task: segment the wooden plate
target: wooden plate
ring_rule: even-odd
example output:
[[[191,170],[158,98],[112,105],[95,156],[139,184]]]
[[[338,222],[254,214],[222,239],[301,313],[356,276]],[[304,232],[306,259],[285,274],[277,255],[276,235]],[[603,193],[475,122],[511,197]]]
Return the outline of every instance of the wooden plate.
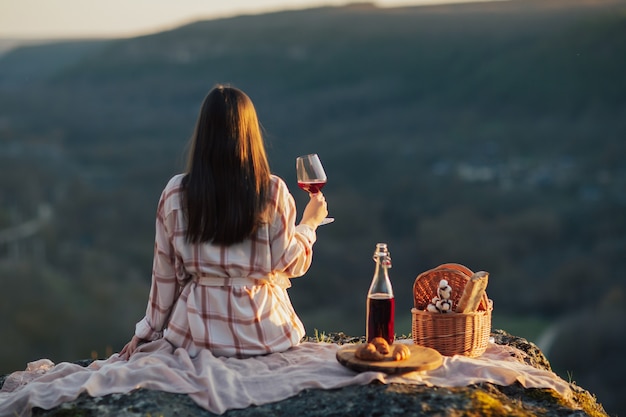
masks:
[[[424,371],[438,368],[443,362],[443,358],[441,354],[434,349],[412,344],[407,344],[411,352],[410,357],[404,360],[398,361],[393,361],[390,356],[387,360],[381,361],[365,361],[355,357],[355,351],[362,344],[352,344],[348,345],[344,345],[338,349],[336,356],[337,360],[343,365],[356,371],[377,371],[384,372],[388,374],[404,373],[416,371]]]

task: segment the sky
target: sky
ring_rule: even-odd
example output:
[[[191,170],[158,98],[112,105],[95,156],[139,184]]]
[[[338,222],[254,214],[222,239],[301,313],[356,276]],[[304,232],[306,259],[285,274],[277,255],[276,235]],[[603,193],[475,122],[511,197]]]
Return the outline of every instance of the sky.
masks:
[[[119,37],[128,37],[151,33],[174,28],[193,21],[285,10],[289,10],[323,6],[341,6],[356,1],[338,0],[0,0],[0,38],[9,39],[35,39]],[[434,4],[471,2],[477,0],[375,0],[375,4],[380,7],[392,7],[412,5],[430,5]]]

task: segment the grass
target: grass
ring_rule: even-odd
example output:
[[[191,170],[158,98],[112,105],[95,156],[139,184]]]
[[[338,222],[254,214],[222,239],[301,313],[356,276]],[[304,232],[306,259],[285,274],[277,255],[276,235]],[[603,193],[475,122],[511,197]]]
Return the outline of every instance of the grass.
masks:
[[[536,344],[544,331],[550,326],[551,321],[544,318],[533,316],[520,316],[499,314],[495,310],[492,319],[492,328],[497,329],[501,329],[513,335],[524,338]],[[397,335],[410,335],[412,332],[412,318],[410,314],[396,314],[395,321],[395,331]],[[331,323],[337,324],[337,315],[329,315],[329,317],[316,317],[315,324],[314,337],[319,341],[323,341],[327,338],[325,333],[318,330],[318,328],[329,329]],[[351,334],[355,332],[345,331],[346,333],[356,336],[364,334],[364,328],[363,331],[357,332],[359,334]],[[330,332],[346,330],[332,328]]]
[[[314,330],[314,337],[316,342],[319,343],[331,342],[331,339],[328,337],[327,336],[325,332],[320,332],[316,327]]]

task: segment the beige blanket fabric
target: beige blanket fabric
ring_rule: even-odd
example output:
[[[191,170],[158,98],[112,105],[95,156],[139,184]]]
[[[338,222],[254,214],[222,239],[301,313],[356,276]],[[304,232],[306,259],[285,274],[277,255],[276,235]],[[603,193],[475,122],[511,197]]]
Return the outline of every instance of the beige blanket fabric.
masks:
[[[375,380],[385,383],[401,383],[448,387],[487,382],[505,386],[517,381],[527,388],[552,388],[566,398],[572,398],[569,384],[553,373],[524,364],[520,359],[525,354],[511,347],[491,344],[483,356],[473,359],[460,356],[446,357],[442,366],[436,370],[395,375],[373,372],[358,373],[344,367],[336,361],[335,355],[339,345],[323,343],[303,343],[286,352],[245,359],[215,357],[207,350],[192,359],[184,349],[174,349],[165,339],[142,345],[128,362],[119,359],[116,354],[107,360],[96,361],[87,367],[65,362],[56,365],[45,359],[30,364],[26,371],[15,372],[8,377],[0,393],[0,416],[28,416],[33,406],[48,409],[74,399],[83,391],[92,396],[101,396],[113,393],[125,393],[140,388],[187,394],[200,406],[212,412],[220,414],[228,410],[279,401],[295,395],[305,389],[332,389],[352,385],[367,384]]]

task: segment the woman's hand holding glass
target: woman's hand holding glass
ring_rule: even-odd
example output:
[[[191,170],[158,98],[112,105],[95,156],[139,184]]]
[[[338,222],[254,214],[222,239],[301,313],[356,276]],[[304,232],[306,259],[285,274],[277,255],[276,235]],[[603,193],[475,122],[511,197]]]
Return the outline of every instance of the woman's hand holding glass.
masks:
[[[306,206],[303,213],[301,224],[305,224],[315,229],[324,222],[327,215],[328,214],[327,205],[324,195],[320,192],[315,193],[309,193],[310,200]]]
[[[315,227],[333,222],[334,218],[325,217],[328,213],[326,207],[325,199],[320,191],[325,185],[327,181],[327,177],[318,155],[316,154],[310,154],[308,155],[300,156],[296,158],[296,166],[298,186],[305,191],[308,192],[311,199],[305,210],[305,214],[303,214],[303,223],[310,220],[315,223]],[[319,203],[323,203],[323,207],[325,212],[324,216],[318,222],[318,215],[311,213],[307,213],[307,210],[317,212],[318,208],[308,207],[312,204],[316,206],[315,200]],[[318,193],[321,197],[321,201],[315,197]]]

